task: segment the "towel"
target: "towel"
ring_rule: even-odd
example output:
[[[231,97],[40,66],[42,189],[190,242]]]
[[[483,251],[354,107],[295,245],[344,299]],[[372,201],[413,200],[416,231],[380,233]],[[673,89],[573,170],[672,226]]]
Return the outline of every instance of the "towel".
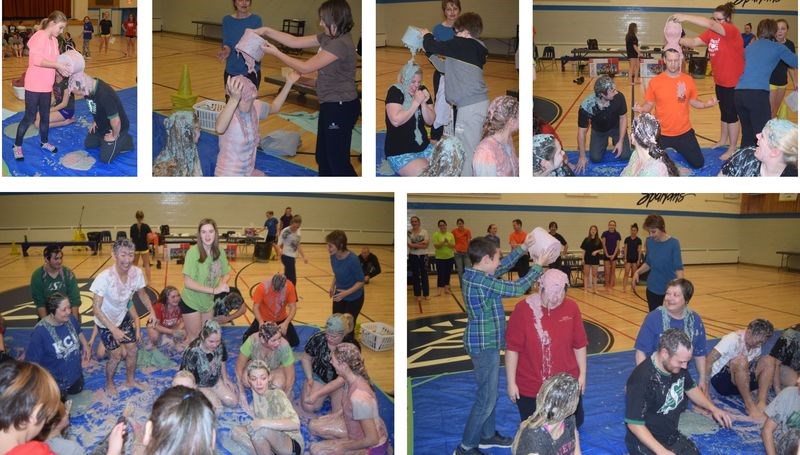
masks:
[[[295,156],[301,144],[300,134],[295,132],[279,130],[273,132],[261,140],[260,145],[260,151],[273,156]]]

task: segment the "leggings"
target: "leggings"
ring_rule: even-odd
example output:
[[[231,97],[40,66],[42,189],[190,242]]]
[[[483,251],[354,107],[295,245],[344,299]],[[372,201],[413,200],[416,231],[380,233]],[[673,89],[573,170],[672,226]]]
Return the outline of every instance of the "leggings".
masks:
[[[648,305],[648,312],[652,311],[662,306],[664,301],[665,295],[660,295],[653,292],[648,289],[647,288],[646,293]]]
[[[332,302],[332,313],[346,313],[352,315],[354,323],[354,325],[359,314],[364,304],[365,299],[365,295],[363,293],[359,298],[352,300],[345,300],[338,302]]]
[[[422,295],[426,297],[429,295],[429,286],[427,269],[426,264],[426,255],[409,254],[409,263],[412,276],[412,281],[414,296],[418,297]]]
[[[756,134],[761,132],[766,124],[771,119],[771,113],[769,99],[769,91],[765,90],[751,90],[737,89],[734,94],[736,111],[741,121],[741,130],[742,134],[740,147],[742,148],[757,145]]]
[[[326,102],[320,103],[318,126],[315,156],[320,176],[358,176],[350,161],[350,151],[352,139],[352,132],[360,112],[360,101],[356,99],[351,101],[341,102]]]
[[[292,282],[296,287],[296,268],[295,266],[296,258],[285,255],[281,255],[281,261],[284,266],[284,274],[288,280]]]
[[[663,149],[672,148],[685,158],[688,163],[691,167],[696,169],[704,166],[704,157],[696,137],[693,128],[688,131],[678,136],[660,136],[659,144]]]
[[[50,116],[49,116],[51,96],[50,92],[43,93],[39,92],[33,92],[25,90],[25,113],[23,118],[19,124],[15,140],[15,146],[21,146],[26,132],[29,127],[34,121],[38,112],[40,119],[39,131],[41,144],[48,143],[49,125]]]
[[[437,287],[441,288],[450,285],[450,277],[452,273],[453,268],[455,264],[454,258],[442,259],[436,259],[437,273]]]

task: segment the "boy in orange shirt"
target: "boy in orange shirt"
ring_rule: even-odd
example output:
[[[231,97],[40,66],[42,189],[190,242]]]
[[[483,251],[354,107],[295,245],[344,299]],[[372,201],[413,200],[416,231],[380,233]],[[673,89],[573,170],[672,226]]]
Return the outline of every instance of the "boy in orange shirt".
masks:
[[[257,332],[264,322],[275,322],[279,327],[280,331],[292,347],[299,346],[299,338],[292,322],[297,310],[297,294],[293,283],[280,273],[276,273],[273,277],[258,284],[253,292],[254,311],[254,320],[243,336],[243,342],[252,334]]]

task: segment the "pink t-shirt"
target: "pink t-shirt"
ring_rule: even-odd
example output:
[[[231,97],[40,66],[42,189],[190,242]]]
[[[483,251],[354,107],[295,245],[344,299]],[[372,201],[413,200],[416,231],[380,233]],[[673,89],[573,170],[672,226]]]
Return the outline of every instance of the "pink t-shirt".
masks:
[[[343,409],[344,419],[349,439],[354,440],[359,440],[364,438],[364,434],[359,420],[374,419],[379,438],[379,442],[375,447],[383,445],[387,440],[387,431],[384,423],[379,414],[376,397],[369,383],[362,377],[358,376],[354,384],[346,384],[345,391],[343,398]]]
[[[725,37],[710,29],[701,34],[699,38],[708,45],[708,51],[713,71],[714,80],[717,85],[730,88],[736,86],[741,75],[744,69],[744,46],[740,31],[733,24],[727,23],[720,23],[725,30]]]
[[[518,161],[513,145],[509,144],[504,145],[491,137],[487,137],[480,142],[474,153],[472,165],[474,176],[519,176]]]
[[[28,66],[26,71],[24,84],[25,90],[40,93],[48,93],[52,92],[52,88],[55,81],[55,69],[40,66],[43,60],[56,61],[59,54],[58,49],[58,43],[56,38],[50,37],[49,33],[44,30],[39,30],[28,40],[29,56]]]
[[[234,114],[225,133],[219,136],[219,151],[214,176],[250,176],[255,167],[257,148],[260,138],[258,121],[266,118],[270,108],[268,104],[255,99],[252,109],[256,110],[254,115],[250,112],[245,114],[238,111]]]

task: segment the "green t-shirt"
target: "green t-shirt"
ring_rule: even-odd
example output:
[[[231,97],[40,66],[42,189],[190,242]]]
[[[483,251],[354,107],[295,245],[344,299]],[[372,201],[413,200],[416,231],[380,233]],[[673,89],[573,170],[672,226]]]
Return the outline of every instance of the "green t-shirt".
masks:
[[[203,286],[214,287],[218,286],[220,282],[220,278],[230,272],[230,268],[224,251],[220,251],[220,257],[214,262],[211,257],[207,257],[204,263],[199,263],[199,245],[194,245],[186,252],[184,265],[182,273]],[[212,294],[202,293],[184,287],[181,295],[184,302],[187,306],[197,311],[204,312],[208,312],[212,310],[214,302]]]
[[[454,248],[455,242],[454,235],[450,232],[442,232],[437,230],[432,236],[432,243],[435,249],[435,259],[449,259],[454,257],[455,252]],[[436,249],[435,245],[446,240],[448,243],[437,248]]]
[[[253,360],[263,360],[271,371],[282,366],[292,366],[294,362],[294,356],[291,347],[285,339],[282,339],[280,345],[277,350],[268,353],[266,348],[261,347],[264,345],[259,346],[258,352],[254,354],[254,337],[258,337],[259,333],[255,333],[247,338],[240,348],[240,353],[246,357]]]
[[[50,295],[58,292],[68,297],[71,307],[80,307],[81,301],[80,295],[75,274],[67,267],[63,265],[59,274],[54,278],[47,273],[42,265],[33,272],[30,282],[30,288],[33,300],[37,308],[44,307]]]

